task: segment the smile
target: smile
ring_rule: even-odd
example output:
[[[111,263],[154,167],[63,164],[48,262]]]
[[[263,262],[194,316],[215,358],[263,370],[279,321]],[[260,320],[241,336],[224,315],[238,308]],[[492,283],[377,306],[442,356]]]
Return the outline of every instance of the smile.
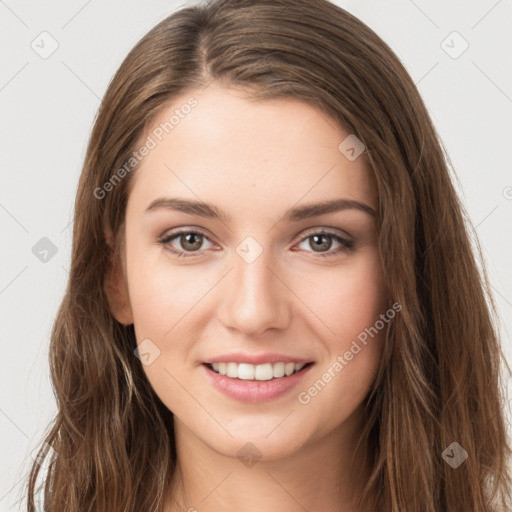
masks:
[[[247,380],[266,381],[289,376],[299,371],[306,366],[306,363],[299,363],[301,364],[278,362],[273,364],[267,363],[255,365],[246,363],[226,362],[221,362],[217,363],[207,364],[213,371],[221,375],[234,379]]]
[[[253,403],[264,402],[283,397],[293,390],[308,373],[315,363],[266,363],[255,365],[244,363],[232,363],[216,362],[214,363],[203,363],[201,366],[207,379],[219,391],[226,396],[237,401]],[[225,371],[226,375],[221,374],[220,370]],[[228,376],[228,368],[230,373],[233,377]]]

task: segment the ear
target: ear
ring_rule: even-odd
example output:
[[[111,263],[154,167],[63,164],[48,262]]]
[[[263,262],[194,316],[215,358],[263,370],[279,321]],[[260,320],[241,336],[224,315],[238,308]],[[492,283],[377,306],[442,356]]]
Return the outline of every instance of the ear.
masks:
[[[104,280],[104,290],[106,294],[110,310],[115,319],[120,323],[124,325],[129,325],[133,323],[133,316],[130,303],[126,278],[123,271],[123,267],[119,257],[116,253],[114,243],[114,238],[110,229],[106,229],[105,234],[106,241],[109,247],[109,258],[110,262]]]

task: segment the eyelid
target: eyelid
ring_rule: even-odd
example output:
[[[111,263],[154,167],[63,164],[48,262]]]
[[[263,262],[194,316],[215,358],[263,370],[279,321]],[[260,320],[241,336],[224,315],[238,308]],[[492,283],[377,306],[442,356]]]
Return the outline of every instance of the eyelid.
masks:
[[[174,237],[181,234],[187,233],[195,233],[200,234],[212,241],[212,237],[206,229],[191,225],[189,226],[182,226],[175,228],[169,229],[163,232],[158,238],[160,240],[169,238]]]
[[[186,227],[176,228],[176,230],[167,231],[157,238],[159,243],[167,243],[183,234],[188,234],[192,233],[201,235],[205,238],[211,243],[217,245],[213,241],[211,236],[204,230],[200,228],[193,226],[184,226]],[[189,254],[194,254],[194,251]]]
[[[300,231],[300,233],[293,237],[294,242],[300,241],[312,234],[324,233],[348,238],[350,241],[354,241],[354,237],[346,231],[339,228],[324,226],[317,226]],[[212,237],[205,229],[191,225],[177,228],[175,232],[173,229],[169,231],[168,230],[158,237],[159,240],[184,233],[196,232],[201,234],[213,242]]]
[[[300,238],[294,236],[294,246],[303,242],[313,235],[326,235],[338,239],[338,243],[342,242],[346,249],[352,249],[355,242],[354,238],[347,232],[338,228],[324,227],[316,226],[300,232]],[[188,234],[193,233],[201,235],[211,243],[216,245],[204,229],[194,226],[186,226],[165,232],[158,238],[158,243],[165,245],[170,244],[170,241],[178,237],[183,234]],[[205,251],[194,251],[190,252],[177,249],[170,249],[166,249],[177,256],[189,257],[200,256]],[[338,247],[337,249],[316,253],[317,256],[324,257],[334,256],[344,249]],[[314,253],[315,255],[315,251],[305,251]]]
[[[333,236],[339,236],[351,242],[355,241],[354,237],[347,232],[338,228],[334,228],[322,226],[323,227],[317,227],[306,229],[305,231],[301,231],[300,235],[301,237],[298,241],[302,241],[309,236],[316,234],[327,234]]]

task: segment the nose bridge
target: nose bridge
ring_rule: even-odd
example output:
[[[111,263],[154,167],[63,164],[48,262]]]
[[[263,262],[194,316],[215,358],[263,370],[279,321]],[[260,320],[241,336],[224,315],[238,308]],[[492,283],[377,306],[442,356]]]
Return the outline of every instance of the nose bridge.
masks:
[[[226,294],[223,303],[222,319],[226,327],[231,326],[245,332],[254,334],[272,327],[283,328],[289,320],[289,305],[286,298],[285,287],[275,275],[272,263],[271,251],[265,249],[251,237],[247,237],[237,248],[233,258],[233,269],[226,284]]]

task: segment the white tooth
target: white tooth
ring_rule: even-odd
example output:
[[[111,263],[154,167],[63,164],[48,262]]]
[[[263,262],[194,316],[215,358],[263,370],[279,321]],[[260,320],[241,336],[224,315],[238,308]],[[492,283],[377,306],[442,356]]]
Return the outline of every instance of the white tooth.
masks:
[[[295,367],[295,364],[293,363],[287,363],[285,366],[285,375],[287,376],[291,375],[294,371]]]
[[[279,362],[281,363],[275,363],[273,366],[273,377],[275,378],[279,378],[284,376],[285,374],[285,363]]]
[[[306,365],[303,363],[289,363],[279,362],[274,364],[266,363],[258,365],[254,365],[245,363],[227,362],[211,363],[213,370],[230,378],[236,378],[244,380],[254,380],[265,381],[274,378],[279,378],[290,375],[302,369]]]
[[[228,362],[227,365],[227,371],[226,375],[229,377],[233,378],[237,378],[238,374],[238,369],[237,371],[238,364],[234,362]]]
[[[248,380],[253,380],[254,378],[255,369],[254,365],[242,363],[238,365],[238,377],[239,379]]]
[[[258,380],[269,380],[273,378],[273,369],[272,364],[268,363],[265,364],[255,365],[255,379]]]

